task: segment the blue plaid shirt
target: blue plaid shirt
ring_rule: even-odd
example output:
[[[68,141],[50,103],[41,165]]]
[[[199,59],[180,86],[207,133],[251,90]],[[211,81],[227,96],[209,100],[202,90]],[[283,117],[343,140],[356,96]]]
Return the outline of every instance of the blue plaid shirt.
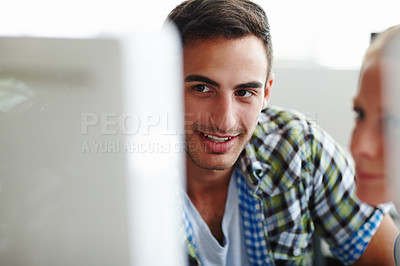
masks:
[[[237,161],[236,171],[239,202],[247,254],[251,265],[310,265],[312,261],[312,235],[315,230],[329,245],[332,253],[345,264],[350,264],[356,261],[364,251],[383,218],[383,211],[360,202],[355,195],[354,168],[347,155],[334,141],[329,135],[298,113],[270,106],[261,113],[255,132]],[[196,244],[189,221],[183,210],[184,234],[191,265],[201,265],[196,252]]]

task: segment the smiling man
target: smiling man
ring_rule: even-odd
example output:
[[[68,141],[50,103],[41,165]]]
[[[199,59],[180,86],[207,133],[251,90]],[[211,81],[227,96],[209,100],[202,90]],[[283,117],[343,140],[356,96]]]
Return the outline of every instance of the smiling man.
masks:
[[[273,77],[268,80],[268,85],[266,89],[267,62],[264,56],[260,58],[260,54],[266,54],[263,42],[255,36],[248,36],[238,39],[226,40],[222,38],[215,38],[207,40],[198,40],[193,44],[185,47],[184,52],[185,98],[186,113],[193,117],[186,128],[186,137],[189,144],[188,154],[194,166],[211,170],[218,170],[231,171],[233,166],[241,152],[250,139],[257,123],[257,119],[263,107],[267,102]]]
[[[272,57],[272,46],[268,21],[263,9],[253,2],[245,0],[190,0],[182,3],[170,13],[168,20],[176,24],[183,41],[186,146],[187,154],[187,188],[183,215],[187,248],[191,265],[309,265],[312,261],[311,236],[315,230],[327,241],[333,254],[346,264],[367,262],[373,265],[383,265],[393,263],[393,245],[397,230],[389,216],[379,209],[360,202],[354,194],[354,170],[345,153],[326,133],[305,119],[301,114],[274,107],[266,107],[269,98],[274,77],[271,73]]]

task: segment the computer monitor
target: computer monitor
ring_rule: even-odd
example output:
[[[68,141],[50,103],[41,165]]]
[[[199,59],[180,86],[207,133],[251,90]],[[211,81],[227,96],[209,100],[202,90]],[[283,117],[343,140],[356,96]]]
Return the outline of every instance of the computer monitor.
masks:
[[[183,265],[183,247],[179,233],[179,193],[184,180],[182,135],[183,99],[181,81],[181,62],[179,41],[174,29],[167,27],[160,32],[153,30],[115,35],[110,37],[77,39],[70,38],[0,37],[0,265],[15,266],[38,265],[42,266],[135,265]]]
[[[388,139],[386,155],[388,159],[387,169],[389,180],[387,183],[389,187],[388,191],[391,193],[390,197],[392,198],[398,211],[400,210],[400,170],[399,166],[400,156],[400,81],[400,38],[399,34],[395,34],[390,40],[383,50],[384,53],[382,67],[382,80],[384,91],[384,106],[387,106],[385,117],[386,118],[385,125],[386,125],[385,132],[387,139]]]

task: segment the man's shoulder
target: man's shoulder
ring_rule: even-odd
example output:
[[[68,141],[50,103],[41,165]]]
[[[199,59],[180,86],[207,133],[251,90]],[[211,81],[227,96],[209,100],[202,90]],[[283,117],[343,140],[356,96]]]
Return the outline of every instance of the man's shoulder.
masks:
[[[294,109],[285,108],[278,106],[271,105],[262,110],[262,115],[266,116],[270,116],[282,119],[299,119],[303,117],[302,113]]]
[[[315,121],[313,121],[304,114],[292,109],[287,109],[275,106],[269,106],[262,111],[258,119],[258,123],[254,133],[255,136],[266,134],[291,135],[300,137],[306,134],[312,134],[315,130],[316,126]]]
[[[312,125],[304,115],[294,110],[289,110],[279,107],[271,106],[261,111],[255,131],[239,160],[241,169],[243,173],[255,173],[258,178],[254,178],[250,175],[249,187],[255,187],[259,186],[264,193],[271,195],[285,191],[290,188],[303,177],[308,179],[309,175],[302,174],[310,171],[311,167],[310,163],[312,155],[311,142],[313,138]],[[304,181],[309,183],[309,180]]]

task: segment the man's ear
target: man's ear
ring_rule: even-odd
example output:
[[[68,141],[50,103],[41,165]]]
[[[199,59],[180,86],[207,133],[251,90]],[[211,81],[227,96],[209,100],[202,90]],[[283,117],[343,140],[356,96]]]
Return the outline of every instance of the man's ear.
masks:
[[[272,85],[274,80],[275,75],[272,73],[271,72],[267,80],[265,87],[264,96],[263,105],[263,109],[266,108],[271,94],[272,89]]]

